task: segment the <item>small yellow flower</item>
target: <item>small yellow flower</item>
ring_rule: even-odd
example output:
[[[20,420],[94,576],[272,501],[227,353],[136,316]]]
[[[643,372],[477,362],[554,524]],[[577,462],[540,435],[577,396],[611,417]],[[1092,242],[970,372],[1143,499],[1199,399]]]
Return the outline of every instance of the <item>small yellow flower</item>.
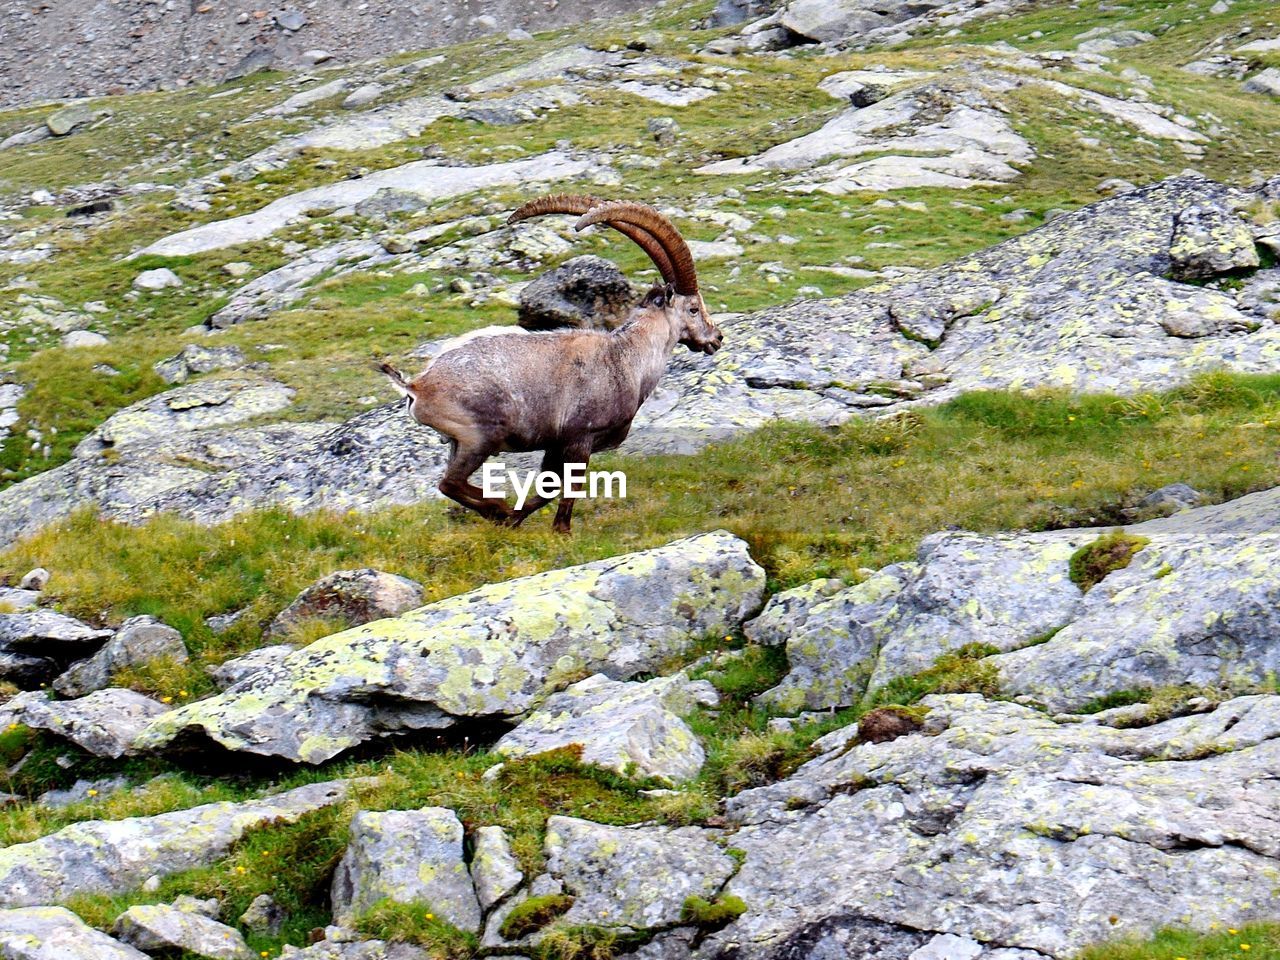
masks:
[[[173,698],[170,696],[164,696],[160,699],[162,703],[168,704],[173,702]]]
[[[179,692],[179,696],[183,697],[187,697],[189,695],[187,690],[180,690]]]
[[[19,729],[19,724],[15,722],[8,725],[8,730],[11,731]]]
[[[1247,943],[1241,943],[1239,946],[1242,951],[1247,951],[1251,949],[1251,944]]]
[[[427,913],[426,915],[426,919],[429,920],[433,920],[435,916],[431,913]]]
[[[96,797],[98,794],[98,790],[94,789],[89,789],[86,794],[90,797]]]
[[[237,874],[241,874],[242,875],[246,873],[246,868],[243,866],[236,866],[235,870]]]
[[[264,850],[260,853],[263,857],[267,857],[271,856],[271,851],[269,850]]]
[[[1074,422],[1077,418],[1073,415],[1069,415],[1068,417],[1068,421],[1070,422]]]
[[[1238,930],[1233,928],[1228,928],[1227,932],[1231,935],[1234,935],[1238,933]]]

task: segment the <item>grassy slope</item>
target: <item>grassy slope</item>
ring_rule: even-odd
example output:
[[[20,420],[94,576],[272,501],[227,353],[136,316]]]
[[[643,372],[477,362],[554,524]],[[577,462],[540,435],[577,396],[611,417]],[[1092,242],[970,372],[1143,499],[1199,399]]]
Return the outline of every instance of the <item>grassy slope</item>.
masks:
[[[722,526],[746,537],[778,588],[826,574],[856,579],[860,569],[909,556],[922,535],[952,524],[978,530],[1115,522],[1121,508],[1163,483],[1182,479],[1220,499],[1280,482],[1280,379],[1211,377],[1171,395],[1125,399],[982,395],[885,423],[855,423],[834,431],[784,424],[714,447],[698,457],[606,458],[629,472],[631,499],[588,506],[573,542],[552,537],[541,518],[517,534],[490,529],[437,503],[365,516],[292,517],[268,510],[207,531],[166,517],[140,528],[119,528],[82,515],[0,555],[0,575],[14,577],[38,562],[56,571],[52,589],[67,611],[99,621],[152,612],[181,628],[196,657],[191,667],[162,664],[118,679],[177,701],[208,692],[203,666],[259,644],[259,627],[309,581],[335,568],[372,565],[421,579],[435,598],[498,580],[656,544]],[[832,72],[876,64],[924,68],[988,55],[976,45],[1007,40],[1029,50],[1069,47],[1075,34],[1101,24],[1151,30],[1159,40],[1117,53],[1106,73],[1070,78],[1110,94],[1127,88],[1118,72],[1132,65],[1154,80],[1153,99],[1215,116],[1223,129],[1196,168],[1229,180],[1280,167],[1272,117],[1232,82],[1194,77],[1174,69],[1212,37],[1252,25],[1256,36],[1276,33],[1262,0],[1238,0],[1225,15],[1208,14],[1209,0],[1170,6],[1143,0],[1124,6],[1048,3],[1015,17],[974,24],[960,40],[925,36],[894,52],[736,59],[731,91],[677,112],[615,93],[515,129],[444,120],[414,140],[363,154],[309,154],[276,171],[226,185],[209,214],[175,212],[160,195],[133,200],[120,221],[94,229],[57,221],[53,210],[31,207],[19,227],[44,229],[62,255],[37,267],[0,266],[0,312],[17,306],[7,282],[25,276],[68,303],[107,302],[111,345],[70,352],[26,331],[9,336],[14,375],[31,385],[17,433],[0,454],[8,483],[62,461],[81,436],[120,407],[164,388],[149,366],[189,342],[180,332],[218,307],[232,287],[220,266],[244,258],[264,270],[283,263],[282,240],[316,243],[350,236],[361,225],[322,220],[254,246],[183,259],[123,264],[119,258],[138,244],[189,225],[241,212],[347,171],[391,167],[437,145],[451,158],[477,162],[537,153],[566,138],[579,147],[658,158],[657,170],[629,170],[621,192],[685,205],[733,186],[744,194],[719,206],[753,218],[767,242],[749,243],[736,279],[724,262],[703,265],[710,302],[745,311],[786,300],[808,285],[834,296],[862,283],[806,269],[823,263],[930,266],[1024,231],[1049,209],[1081,206],[1104,177],[1154,180],[1188,166],[1183,155],[1026,87],[1009,96],[1040,157],[1017,183],[995,189],[897,191],[892,199],[924,201],[926,211],[876,209],[877,195],[799,197],[778,191],[766,178],[701,178],[691,169],[715,157],[751,153],[818,127],[839,108],[815,83]],[[718,715],[691,718],[711,756],[702,778],[670,799],[645,799],[636,785],[580,768],[568,756],[515,766],[497,785],[479,779],[493,758],[467,745],[404,749],[374,761],[343,760],[318,771],[226,777],[171,768],[161,761],[55,763],[67,748],[18,729],[0,733],[0,749],[11,761],[33,748],[33,759],[2,788],[29,795],[79,777],[124,771],[136,782],[167,772],[141,789],[50,812],[26,803],[0,811],[0,843],[32,839],[75,820],[152,813],[329,776],[384,773],[360,801],[365,807],[452,806],[472,825],[504,823],[528,867],[537,865],[543,815],[561,811],[610,822],[697,821],[712,813],[714,796],[786,774],[818,734],[857,712],[788,735],[765,732],[767,716],[747,703],[786,669],[775,653],[749,649],[711,674],[730,702]],[[350,415],[354,397],[381,391],[365,364],[369,356],[401,353],[429,337],[510,319],[509,309],[439,292],[424,301],[404,296],[419,281],[436,288],[451,278],[427,273],[335,278],[296,308],[221,335],[304,390],[292,417]],[[110,99],[114,120],[76,139],[77,151],[52,142],[7,154],[0,191],[18,193],[98,179],[183,183],[305,126],[306,117],[244,122],[254,112],[289,95],[276,75],[241,82],[242,93],[214,101],[200,90]],[[105,926],[123,904],[171,898],[178,891],[222,896],[232,919],[256,893],[271,890],[292,910],[283,936],[251,941],[271,954],[325,920],[324,881],[344,841],[348,809],[252,835],[226,863],[168,880],[159,892],[76,904],[86,917]],[[517,50],[477,43],[444,52],[448,60],[396,96],[438,92],[572,42],[625,42],[637,29],[624,24],[550,33]],[[1243,955],[1275,956],[1276,932],[1262,928],[1200,940],[1174,933],[1147,945],[1098,948],[1087,960]],[[660,12],[645,29],[664,33],[658,53],[684,56],[712,69],[731,61],[689,53],[690,24],[710,3]],[[981,679],[954,663],[880,697],[908,703],[930,689],[966,688]],[[523,199],[514,191],[444,203],[405,223],[413,228]],[[188,281],[183,289],[132,300],[128,282],[139,269],[164,263]],[[675,112],[684,131],[676,148],[659,148],[645,130],[649,118]],[[251,614],[231,633],[215,638],[202,619],[248,605]],[[57,427],[49,458],[33,454],[21,432]],[[0,113],[0,136],[38,120],[38,111]],[[615,243],[607,249],[629,271],[645,268],[640,255]],[[1000,216],[1016,207],[1032,210],[1032,220],[1014,225]],[[689,236],[712,240],[719,228],[691,223]],[[1106,150],[1082,148],[1075,132],[1104,139]],[[123,371],[117,378],[92,373],[99,361]],[[329,628],[318,623],[302,630],[299,641]],[[775,284],[760,267],[784,268]],[[192,142],[191,159],[169,144]]]

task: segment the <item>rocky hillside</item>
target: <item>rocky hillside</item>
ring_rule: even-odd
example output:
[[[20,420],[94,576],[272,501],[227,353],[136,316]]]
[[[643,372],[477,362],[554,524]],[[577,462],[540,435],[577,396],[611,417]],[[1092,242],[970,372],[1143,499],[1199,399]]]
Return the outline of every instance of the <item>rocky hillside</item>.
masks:
[[[91,18],[75,4],[9,10],[0,137],[0,853],[0,956],[37,960],[141,957],[602,960],[1044,960],[1280,956],[1280,687],[1280,136],[1280,19],[1263,0],[1088,2],[668,2],[591,7],[616,18],[574,24],[576,5],[460,8],[451,21],[405,7],[100,5]],[[505,225],[521,201],[553,189],[651,201],[685,230],[726,345],[713,357],[680,352],[622,448],[597,462],[628,473],[628,498],[584,503],[574,538],[490,527],[437,498],[445,446],[407,417],[370,360],[423,365],[450,337],[489,325],[609,325],[656,274],[637,249],[559,217]]]

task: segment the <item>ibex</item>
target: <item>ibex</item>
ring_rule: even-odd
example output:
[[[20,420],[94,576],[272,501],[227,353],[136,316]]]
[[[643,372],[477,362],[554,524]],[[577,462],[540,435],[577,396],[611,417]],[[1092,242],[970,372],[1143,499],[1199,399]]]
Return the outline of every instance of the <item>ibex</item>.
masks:
[[[498,524],[516,526],[555,497],[536,496],[516,511],[504,500],[488,496],[468,479],[493,453],[544,450],[542,470],[564,477],[565,464],[587,464],[594,453],[619,446],[627,436],[636,413],[663,376],[677,343],[710,355],[721,347],[723,335],[711,320],[700,293],[693,258],[685,241],[671,222],[652,207],[634,202],[610,202],[584,195],[554,195],[531,201],[512,213],[509,224],[552,213],[579,214],[575,230],[604,223],[633,240],[650,256],[663,278],[619,327],[611,331],[565,330],[529,333],[514,327],[511,333],[465,339],[433,358],[426,370],[410,381],[388,363],[380,368],[407,399],[408,410],[417,422],[435,429],[450,442],[450,457],[439,488],[444,495]],[[562,496],[552,528],[568,534],[575,499]]]

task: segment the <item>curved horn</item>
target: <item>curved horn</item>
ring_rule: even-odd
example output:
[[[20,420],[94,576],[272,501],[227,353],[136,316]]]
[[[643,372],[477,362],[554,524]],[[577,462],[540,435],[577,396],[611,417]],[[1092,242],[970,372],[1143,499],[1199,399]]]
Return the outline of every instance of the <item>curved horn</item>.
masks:
[[[685,240],[670,220],[648,205],[629,201],[607,202],[593,207],[577,221],[575,229],[580,230],[590,225],[603,223],[620,230],[619,224],[629,224],[647,231],[661,244],[673,267],[674,279],[669,279],[680,295],[697,295],[698,283],[692,255]]]
[[[559,194],[545,196],[525,203],[510,215],[507,222],[509,226],[534,217],[557,213],[583,215],[596,207],[610,203],[602,198],[589,195]],[[640,226],[624,222],[608,224],[614,229],[626,236],[643,249],[657,267],[665,282],[675,284],[676,272],[663,243],[649,231]]]

